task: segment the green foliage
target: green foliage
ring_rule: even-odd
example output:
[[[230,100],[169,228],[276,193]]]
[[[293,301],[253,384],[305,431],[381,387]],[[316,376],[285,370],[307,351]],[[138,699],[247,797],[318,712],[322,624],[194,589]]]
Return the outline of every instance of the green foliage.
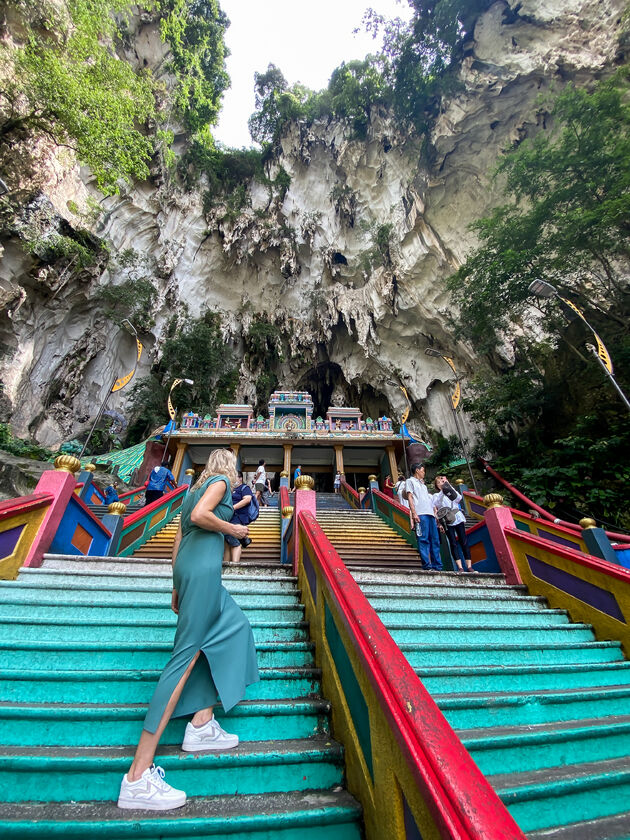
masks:
[[[102,303],[104,315],[120,326],[124,319],[129,319],[137,329],[148,331],[155,323],[153,312],[157,291],[148,272],[148,257],[139,254],[132,248],[121,251],[112,257],[110,267],[114,271],[124,273],[125,279],[118,283],[108,282],[97,289],[96,298]]]
[[[93,170],[99,188],[108,194],[116,191],[119,179],[145,178],[148,174],[148,161],[152,151],[152,141],[137,128],[155,112],[151,78],[145,73],[136,73],[126,61],[119,60],[113,49],[120,32],[114,16],[121,13],[129,6],[124,0],[67,0],[67,18],[52,4],[38,0],[27,7],[25,44],[14,49],[5,41],[0,46],[0,62],[3,79],[0,95],[0,143],[4,157],[16,138],[29,134],[42,134],[60,146],[68,146]]]
[[[272,146],[276,143],[288,123],[305,115],[314,96],[313,92],[298,84],[290,88],[281,71],[274,64],[269,64],[265,73],[255,73],[255,104],[256,110],[249,120],[249,128],[252,139],[264,148]]]
[[[229,85],[229,78],[225,69],[225,58],[230,54],[224,43],[224,34],[230,23],[216,0],[158,0],[161,33],[163,40],[168,42],[173,56],[171,66],[177,81],[174,97],[174,105],[183,118],[187,128],[193,132],[202,131],[217,121],[222,95]]]
[[[256,394],[257,400],[255,408],[257,412],[264,410],[271,394],[276,388],[279,382],[277,374],[278,367],[284,358],[281,332],[269,319],[266,314],[256,314],[243,338],[245,347],[245,359],[250,369],[260,369],[260,373],[256,381]]]
[[[617,318],[616,307],[628,290],[615,265],[617,259],[627,260],[630,255],[630,106],[627,102],[628,74],[626,69],[588,91],[568,86],[551,106],[552,129],[539,132],[533,141],[524,142],[506,155],[498,170],[514,200],[473,225],[483,242],[448,283],[461,308],[460,332],[484,350],[496,343],[496,334],[533,302],[526,289],[538,276],[554,284],[562,296],[578,296],[587,309]]]
[[[183,385],[173,390],[171,397],[174,406],[187,411],[192,406],[201,414],[212,413],[218,403],[233,401],[238,375],[233,354],[227,346],[221,332],[221,320],[219,314],[207,311],[197,319],[187,319],[183,326],[164,342],[162,358],[154,367],[150,375],[134,385],[130,397],[135,420],[129,431],[130,442],[137,442],[168,420],[167,399],[174,378],[191,378],[194,382],[193,386]]]
[[[356,137],[364,140],[367,134],[371,107],[378,104],[386,103],[391,100],[391,92],[381,71],[371,56],[364,60],[344,63],[333,71],[328,87],[328,102],[331,111],[334,115],[351,120]]]
[[[0,449],[16,456],[34,460],[45,461],[52,459],[56,454],[34,442],[15,437],[12,432],[10,425],[4,422],[0,424]]]
[[[371,247],[360,254],[359,261],[360,266],[363,272],[368,275],[375,269],[381,266],[386,266],[391,265],[391,258],[389,246],[393,225],[389,223],[378,226],[364,222],[362,222],[360,226],[369,236],[371,240]]]
[[[457,435],[445,437],[438,431],[435,443],[429,458],[425,460],[426,476],[427,483],[430,484],[435,476],[444,474],[449,475],[450,471],[449,465],[462,457],[462,451],[461,444]]]

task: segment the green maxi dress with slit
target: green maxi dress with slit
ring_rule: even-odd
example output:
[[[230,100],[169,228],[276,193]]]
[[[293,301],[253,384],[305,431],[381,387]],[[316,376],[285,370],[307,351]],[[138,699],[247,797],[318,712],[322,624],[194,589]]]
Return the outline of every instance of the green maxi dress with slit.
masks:
[[[202,651],[187,681],[172,717],[186,716],[221,701],[224,711],[228,711],[244,697],[246,686],[259,680],[255,646],[252,631],[248,620],[221,583],[224,540],[223,534],[202,529],[190,522],[191,513],[209,486],[216,481],[224,481],[227,487],[223,498],[214,510],[215,515],[226,522],[232,518],[233,510],[230,483],[227,477],[219,475],[209,479],[197,490],[190,492],[182,507],[181,521],[182,537],[173,571],[173,584],[178,593],[179,609],[173,653],[161,676],[147,711],[143,728],[151,732],[156,731],[172,693],[197,652]]]

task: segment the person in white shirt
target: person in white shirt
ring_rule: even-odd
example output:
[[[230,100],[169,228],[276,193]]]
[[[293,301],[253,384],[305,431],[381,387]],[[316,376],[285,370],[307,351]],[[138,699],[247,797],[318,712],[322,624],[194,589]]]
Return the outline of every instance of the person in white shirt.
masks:
[[[394,487],[394,492],[398,498],[399,503],[404,507],[408,509],[409,508],[409,504],[406,497],[406,479],[401,476]]]
[[[418,547],[423,569],[442,570],[442,564],[440,552],[440,540],[432,497],[424,483],[425,469],[421,463],[414,463],[411,467],[411,476],[406,483],[407,499],[409,504],[411,520],[416,530]]]
[[[466,566],[466,571],[472,572],[471,556],[467,541],[465,526],[466,519],[459,506],[463,496],[456,492],[449,484],[447,477],[439,474],[434,481],[436,492],[432,497],[434,507],[436,511],[446,508],[456,512],[452,522],[445,521],[441,523],[445,528],[451,549],[452,555],[459,571],[463,571],[462,561]],[[452,491],[448,496],[445,492],[445,486]]]
[[[257,500],[260,505],[263,494],[266,494],[266,485],[267,479],[264,459],[260,459],[253,482]],[[265,502],[263,498],[263,506]]]

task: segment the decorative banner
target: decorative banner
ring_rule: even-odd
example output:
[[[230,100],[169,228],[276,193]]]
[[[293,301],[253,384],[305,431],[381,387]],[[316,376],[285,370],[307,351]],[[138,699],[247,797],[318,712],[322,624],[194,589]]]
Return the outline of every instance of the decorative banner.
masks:
[[[613,367],[611,358],[603,342],[595,330],[591,326],[580,309],[573,303],[569,300],[558,295],[559,298],[571,309],[577,314],[580,319],[584,322],[594,335],[597,343],[597,353],[599,357],[609,374],[613,375]]]
[[[456,369],[452,359],[450,357],[442,356],[442,357],[449,365],[455,374],[456,374]]]
[[[184,379],[179,378],[174,380],[169,391],[167,403],[168,410],[171,421],[174,421],[176,416],[176,410],[175,410],[171,400],[171,394],[174,388],[178,386]]]
[[[131,372],[116,380],[111,390],[111,393],[121,390],[131,380],[135,373],[142,354],[143,346],[136,336],[137,350],[137,357],[136,362]]]
[[[399,386],[405,397],[407,401],[407,406],[403,412],[400,419],[401,426],[404,427],[409,415],[410,409],[410,402],[407,391],[403,385]]]
[[[453,410],[456,410],[459,404],[461,396],[461,387],[459,382],[457,382],[453,393],[451,398]]]

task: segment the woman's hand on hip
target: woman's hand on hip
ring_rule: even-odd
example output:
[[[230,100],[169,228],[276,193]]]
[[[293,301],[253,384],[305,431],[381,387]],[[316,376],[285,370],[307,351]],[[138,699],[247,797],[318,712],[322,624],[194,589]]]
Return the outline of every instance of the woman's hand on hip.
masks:
[[[173,589],[172,593],[171,608],[175,614],[178,614],[179,610],[178,597],[178,593],[176,589]]]
[[[231,535],[238,539],[242,539],[248,536],[249,530],[247,526],[238,524],[234,524],[232,527],[233,529]]]

